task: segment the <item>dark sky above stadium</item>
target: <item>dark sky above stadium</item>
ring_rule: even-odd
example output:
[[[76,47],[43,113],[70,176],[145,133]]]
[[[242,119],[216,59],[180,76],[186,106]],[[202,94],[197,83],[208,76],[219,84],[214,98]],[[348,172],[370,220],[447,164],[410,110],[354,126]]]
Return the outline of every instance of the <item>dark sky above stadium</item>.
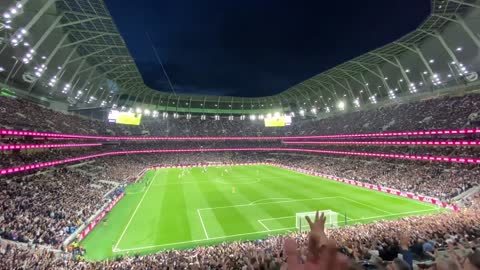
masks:
[[[156,48],[177,93],[185,93],[255,97],[275,94],[336,65],[391,42],[414,29],[428,16],[430,9],[430,0],[338,0],[334,1],[316,0],[107,0],[108,7],[138,66],[147,85],[157,90],[170,91],[170,87],[159,63],[156,59],[152,46]],[[146,33],[151,37],[151,43]]]

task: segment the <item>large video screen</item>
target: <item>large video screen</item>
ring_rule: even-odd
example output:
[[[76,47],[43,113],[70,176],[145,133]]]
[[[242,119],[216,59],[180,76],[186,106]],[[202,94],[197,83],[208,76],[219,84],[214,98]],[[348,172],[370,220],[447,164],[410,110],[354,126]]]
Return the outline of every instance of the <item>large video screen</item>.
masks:
[[[283,115],[279,116],[275,116],[269,117],[264,118],[265,127],[282,127],[291,125],[292,119],[292,117],[288,115]]]
[[[131,112],[122,112],[115,110],[111,110],[108,116],[108,121],[112,123],[130,125],[140,125],[142,115]]]

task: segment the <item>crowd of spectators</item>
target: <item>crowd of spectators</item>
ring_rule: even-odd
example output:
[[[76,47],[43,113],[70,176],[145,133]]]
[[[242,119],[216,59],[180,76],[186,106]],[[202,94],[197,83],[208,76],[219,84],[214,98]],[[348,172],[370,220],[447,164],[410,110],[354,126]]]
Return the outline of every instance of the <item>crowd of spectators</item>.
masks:
[[[422,130],[439,129],[453,129],[479,126],[479,119],[474,116],[480,114],[480,95],[473,94],[462,96],[446,96],[408,103],[401,103],[368,110],[336,114],[322,119],[310,120],[303,120],[299,117],[295,117],[291,126],[279,128],[265,128],[262,120],[241,120],[237,117],[233,121],[222,117],[218,121],[209,116],[205,120],[195,117],[188,119],[181,117],[177,119],[171,118],[150,118],[146,115],[141,126],[128,126],[112,124],[69,114],[65,114],[19,99],[0,97],[0,128],[50,131],[63,133],[111,135],[139,135],[146,134],[162,136],[248,136],[330,134],[379,132],[386,131]]]
[[[78,167],[60,167],[30,174],[16,174],[5,177],[0,182],[0,238],[13,242],[0,242],[0,269],[61,269],[286,269],[286,255],[283,249],[285,236],[271,236],[266,239],[248,242],[236,242],[182,251],[170,251],[148,256],[132,256],[108,262],[78,262],[64,254],[35,248],[39,245],[57,248],[76,229],[113,197],[105,195],[116,187],[135,180],[141,168],[157,165],[193,164],[213,162],[255,162],[268,161],[311,170],[326,174],[389,187],[448,200],[474,186],[479,185],[480,171],[477,165],[371,158],[352,156],[254,152],[250,153],[223,152],[219,153],[199,153],[111,156],[92,160]],[[458,97],[443,97],[363,111],[339,114],[328,118],[313,120],[294,119],[294,124],[288,127],[271,129],[265,128],[261,121],[214,119],[148,119],[139,127],[120,126],[53,111],[23,100],[0,97],[0,128],[59,132],[63,133],[113,135],[132,135],[145,134],[165,136],[247,136],[332,134],[479,127],[478,121],[471,114],[480,113],[480,94]],[[336,229],[328,232],[330,238],[335,240],[339,249],[359,264],[373,265],[383,261],[392,261],[399,254],[403,255],[403,262],[411,266],[411,259],[436,259],[436,252],[454,243],[469,247],[478,245],[480,234],[480,197],[476,193],[466,201],[467,210],[422,217],[413,217]],[[283,145],[280,141],[272,142],[262,141],[192,142],[114,143],[97,148],[50,149],[45,150],[0,152],[0,168],[5,168],[107,151],[144,149],[262,147],[290,147],[319,148],[329,150],[393,153],[439,156],[477,157],[480,150],[475,147],[403,147],[381,146],[300,146]],[[294,234],[303,261],[307,260],[307,234]],[[0,144],[24,143],[20,138],[6,138],[0,139]],[[14,242],[27,243],[28,248],[21,247]],[[410,235],[407,241],[400,234]],[[451,253],[450,260],[455,261]]]
[[[0,237],[5,239],[32,244],[39,244],[59,247],[65,238],[97,211],[109,198],[105,196],[108,191],[113,188],[111,184],[100,182],[91,175],[79,170],[64,168],[33,175],[14,177],[0,181]]]
[[[349,262],[343,267],[332,265],[328,268],[310,268],[315,269],[386,269],[387,261],[396,268],[387,268],[396,270],[411,269],[413,265],[425,269],[450,270],[462,269],[480,270],[480,253],[476,250],[479,245],[480,229],[479,224],[480,212],[472,210],[465,210],[461,212],[454,212],[418,217],[410,217],[394,221],[385,221],[328,230],[325,238],[335,242],[335,249],[332,254],[338,253]],[[110,261],[96,262],[77,261],[60,254],[33,247],[26,249],[7,243],[0,243],[0,260],[6,269],[174,269],[294,269],[291,260],[310,263],[312,254],[312,238],[315,234],[295,233],[290,235],[270,236],[265,239],[253,241],[224,243],[219,245],[195,248],[187,250],[172,250],[146,256],[131,256]],[[291,247],[292,239],[300,246],[297,250]]]

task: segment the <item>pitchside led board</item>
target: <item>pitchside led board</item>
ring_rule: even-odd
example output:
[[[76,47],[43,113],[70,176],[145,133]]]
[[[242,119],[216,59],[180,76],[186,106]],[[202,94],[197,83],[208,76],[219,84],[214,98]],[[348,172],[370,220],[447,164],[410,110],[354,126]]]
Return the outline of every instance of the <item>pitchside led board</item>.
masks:
[[[292,119],[292,117],[291,116],[283,115],[281,116],[276,116],[268,117],[264,118],[264,122],[266,127],[282,127],[291,125]]]
[[[142,115],[131,112],[122,112],[114,110],[111,110],[108,116],[108,121],[112,123],[130,125],[140,125]]]

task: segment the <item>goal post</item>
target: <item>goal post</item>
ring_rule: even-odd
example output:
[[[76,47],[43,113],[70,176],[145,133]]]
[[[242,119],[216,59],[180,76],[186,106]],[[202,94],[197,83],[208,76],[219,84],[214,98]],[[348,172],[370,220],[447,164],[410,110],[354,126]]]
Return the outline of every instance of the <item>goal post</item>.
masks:
[[[306,219],[307,215],[313,222],[315,220],[316,212],[317,211],[312,211],[314,212],[308,212],[296,213],[296,229],[300,231],[301,232],[305,230],[309,230],[310,228],[308,223]],[[337,212],[330,210],[320,210],[322,211],[318,211],[320,215],[323,213],[326,219],[325,226],[325,228],[337,228],[339,225],[339,215]]]

